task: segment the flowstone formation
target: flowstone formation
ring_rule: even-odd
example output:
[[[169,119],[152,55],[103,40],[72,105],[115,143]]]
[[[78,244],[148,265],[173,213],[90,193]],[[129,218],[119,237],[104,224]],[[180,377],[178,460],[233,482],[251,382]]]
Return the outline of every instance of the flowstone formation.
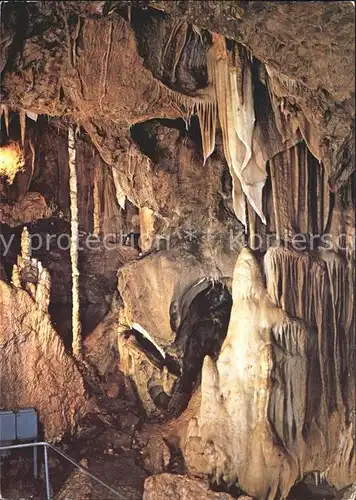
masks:
[[[315,262],[313,266],[321,266],[315,287],[304,289],[306,303],[310,316],[299,314],[299,318],[306,317],[308,324],[297,318],[296,312],[276,298],[272,301],[263,283],[259,267],[250,250],[244,249],[240,252],[234,271],[232,292],[233,304],[228,331],[216,364],[209,357],[205,358],[202,373],[200,408],[188,425],[183,447],[188,466],[195,473],[203,472],[232,485],[237,479],[242,488],[257,498],[273,499],[278,495],[285,498],[293,484],[307,473],[319,470],[333,484],[340,488],[353,481],[355,469],[351,421],[347,406],[348,399],[341,396],[342,389],[338,375],[341,365],[345,366],[351,355],[337,341],[338,332],[328,333],[325,309],[320,312],[320,293],[328,294],[322,263]],[[273,264],[285,272],[285,266],[302,267],[306,258],[275,248],[268,251],[265,258],[268,290],[274,290],[276,273],[270,272]],[[350,345],[352,332],[347,321],[340,326],[347,338],[345,345]],[[285,297],[285,301],[297,307],[303,307],[302,293],[300,297]],[[334,359],[327,355],[334,349]],[[326,321],[318,320],[323,313]],[[300,281],[298,274],[294,274],[295,279]],[[346,377],[352,386],[354,381]]]
[[[124,498],[238,498],[245,494],[260,500],[297,499],[312,495],[308,481],[312,478],[332,495],[355,482],[354,239],[355,235],[354,62],[354,2],[278,2],[124,0],[97,2],[3,2],[1,6],[0,182],[1,408],[8,409],[32,406],[37,409],[46,439],[56,442],[65,436],[74,453],[114,483]],[[54,490],[60,497],[83,490],[89,499],[97,491],[91,483],[57,468]],[[125,462],[135,473],[125,479]],[[8,482],[8,496],[15,495]]]

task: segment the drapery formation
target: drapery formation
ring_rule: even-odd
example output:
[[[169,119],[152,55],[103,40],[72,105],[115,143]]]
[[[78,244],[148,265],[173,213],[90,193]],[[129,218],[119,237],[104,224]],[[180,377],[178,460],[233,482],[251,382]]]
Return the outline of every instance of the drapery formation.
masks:
[[[219,482],[223,480],[230,485],[237,480],[243,489],[258,499],[274,499],[278,493],[284,499],[295,482],[309,472],[319,471],[339,489],[355,480],[355,466],[353,449],[351,407],[355,392],[353,373],[352,349],[353,315],[349,268],[338,256],[332,254],[325,262],[301,253],[275,246],[265,255],[266,289],[257,262],[247,247],[240,252],[234,271],[233,284],[233,305],[228,332],[216,364],[206,356],[202,372],[201,405],[188,426],[183,444],[186,461],[193,472],[205,473]],[[340,301],[342,292],[347,303]]]

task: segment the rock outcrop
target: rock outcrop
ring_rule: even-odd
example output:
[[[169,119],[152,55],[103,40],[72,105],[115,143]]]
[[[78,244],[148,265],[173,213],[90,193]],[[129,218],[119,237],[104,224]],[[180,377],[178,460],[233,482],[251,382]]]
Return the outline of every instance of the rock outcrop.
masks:
[[[33,406],[38,413],[40,422],[43,428],[44,439],[51,441],[56,441],[62,438],[64,434],[74,432],[79,417],[85,413],[86,401],[84,383],[80,372],[73,359],[65,350],[61,339],[53,327],[48,312],[50,289],[49,272],[33,259],[29,260],[25,248],[13,273],[13,286],[0,280],[0,323],[1,387],[0,406],[5,409],[19,409]]]
[[[159,475],[149,477],[145,481],[145,488],[143,498],[145,500],[162,500],[168,498],[174,500],[192,499],[211,500],[230,500],[234,497],[226,493],[222,493],[214,492],[209,489],[209,485],[198,479],[185,476],[164,473]]]

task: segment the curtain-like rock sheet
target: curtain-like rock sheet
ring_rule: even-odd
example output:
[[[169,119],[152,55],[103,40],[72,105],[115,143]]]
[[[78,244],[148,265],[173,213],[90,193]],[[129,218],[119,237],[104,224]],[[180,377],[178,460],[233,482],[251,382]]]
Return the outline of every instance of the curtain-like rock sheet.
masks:
[[[95,196],[94,199],[94,227],[95,225],[95,214],[97,211],[98,215],[97,222],[98,234],[106,235],[110,234],[114,235],[117,234],[118,236],[124,227],[124,215],[122,206],[125,202],[125,197],[120,190],[120,184],[117,178],[117,171],[114,169],[110,169],[97,157],[95,186],[96,185],[98,210],[95,210]]]
[[[191,112],[196,112],[200,123],[203,148],[204,163],[215,147],[216,120],[218,116],[222,133],[224,154],[233,180],[233,200],[235,215],[247,227],[247,209],[249,204],[265,225],[266,221],[263,207],[262,192],[267,178],[266,163],[278,153],[292,146],[301,140],[298,118],[284,109],[284,101],[275,96],[268,75],[264,76],[265,85],[253,73],[253,65],[245,50],[236,43],[231,51],[227,50],[225,37],[213,33],[213,43],[207,54],[207,65],[209,81],[208,87],[198,93],[199,98],[191,108]],[[187,108],[187,103],[182,100],[182,104]],[[259,68],[263,73],[264,66]]]
[[[326,181],[327,177],[323,167],[308,151],[306,144],[302,141],[292,147],[274,156],[270,161],[270,172],[271,178],[275,228],[277,235],[282,239],[297,233],[310,234],[322,236],[327,228],[331,212],[331,195]]]
[[[265,257],[267,289],[273,301],[291,315],[304,318],[317,343],[317,362],[320,371],[318,412],[315,419],[321,434],[319,441],[320,455],[324,456],[324,460],[317,459],[314,470],[324,472],[329,481],[339,487],[345,486],[352,481],[352,475],[355,471],[354,444],[351,435],[351,415],[354,410],[355,390],[353,373],[355,369],[352,352],[354,330],[353,325],[353,291],[352,272],[349,265],[342,257],[331,251],[321,251],[322,260],[316,259],[307,254],[294,251],[284,248],[270,248]],[[306,390],[306,397],[312,400],[315,393],[312,386]],[[313,459],[313,450],[309,450],[307,460]]]
[[[262,190],[266,177],[265,168],[252,161],[252,139],[255,121],[251,67],[249,63],[240,59],[244,67],[240,68],[242,75],[242,87],[243,95],[238,89],[237,70],[227,52],[225,38],[219,35],[213,34],[213,44],[207,55],[208,74],[215,91],[219,120],[222,131],[224,152],[233,181],[233,187],[234,209],[237,217],[246,227],[246,207],[243,192],[246,196],[251,205],[263,221],[265,220],[262,210]]]
[[[337,487],[347,486],[354,478],[352,427],[346,413],[343,399],[351,397],[352,387],[347,390],[347,396],[342,396],[336,375],[347,366],[339,362],[340,356],[333,356],[340,347],[334,333],[328,330],[326,313],[333,310],[328,302],[329,279],[327,265],[304,255],[295,255],[278,248],[269,251],[265,261],[268,293],[264,286],[259,267],[250,250],[246,248],[240,252],[234,271],[233,286],[233,305],[228,332],[216,364],[209,357],[205,358],[202,374],[201,406],[188,425],[182,444],[186,461],[190,470],[230,484],[236,481],[248,493],[259,499],[285,498],[295,482],[308,472],[321,471]]]

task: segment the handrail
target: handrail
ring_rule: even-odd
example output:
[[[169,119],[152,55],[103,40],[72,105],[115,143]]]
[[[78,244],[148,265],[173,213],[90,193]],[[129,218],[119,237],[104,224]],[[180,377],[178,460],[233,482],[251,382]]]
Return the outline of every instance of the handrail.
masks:
[[[46,494],[47,500],[51,500],[51,496],[49,479],[48,458],[47,448],[51,449],[60,455],[85,474],[100,484],[122,500],[126,500],[121,494],[111,487],[105,483],[99,478],[92,473],[85,467],[82,466],[69,456],[51,444],[47,442],[43,441],[44,442],[34,442],[30,443],[18,444],[6,446],[0,446],[0,451],[24,448],[30,448],[34,447],[43,446],[44,448],[45,472]]]

